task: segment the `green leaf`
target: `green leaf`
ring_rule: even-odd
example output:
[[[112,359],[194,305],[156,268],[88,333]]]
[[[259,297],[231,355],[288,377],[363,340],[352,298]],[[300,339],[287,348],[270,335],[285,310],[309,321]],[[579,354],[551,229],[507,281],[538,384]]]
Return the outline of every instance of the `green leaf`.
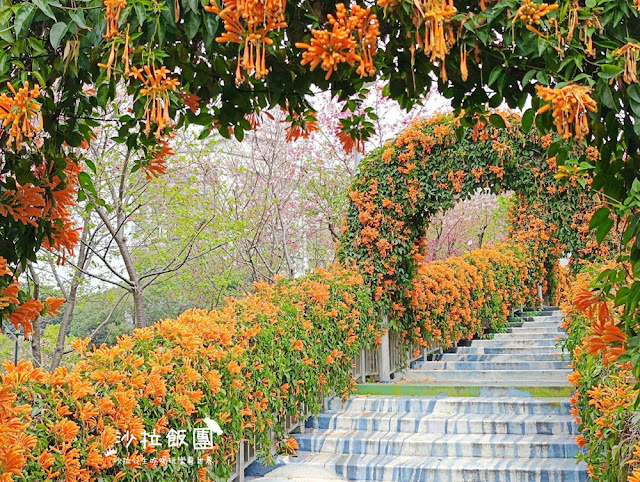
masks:
[[[62,39],[66,33],[68,28],[67,24],[63,22],[58,22],[52,26],[50,33],[50,42],[54,49],[58,48],[60,44]]]
[[[604,239],[614,225],[614,221],[608,217],[603,223],[599,224],[596,230],[596,238],[598,243],[601,244]]]
[[[610,211],[607,207],[602,207],[593,214],[589,224],[590,229],[594,229],[598,226],[602,224],[605,220],[609,218]]]
[[[490,123],[494,126],[498,128],[505,128],[506,126],[504,119],[498,114],[492,114],[489,118]]]
[[[79,9],[77,12],[73,11],[70,12],[70,18],[75,22],[77,26],[83,29],[89,28],[86,23],[82,9]]]
[[[199,12],[201,8],[200,5],[200,1],[198,0],[187,0],[187,4],[188,4],[191,11],[195,12]]]
[[[494,84],[503,73],[503,67],[501,66],[496,66],[492,71],[489,76],[488,82],[488,86],[490,86]]]
[[[16,36],[20,36],[23,30],[25,31],[29,29],[34,16],[36,7],[30,3],[21,3],[16,13],[14,21],[14,27]]]
[[[185,14],[185,18],[184,29],[188,39],[191,40],[195,37],[198,32],[201,22],[201,18],[197,11],[190,11]]]
[[[522,86],[525,87],[529,84],[532,79],[536,74],[536,70],[532,69],[533,70],[529,70],[524,76],[522,82]]]
[[[627,89],[627,93],[629,98],[636,102],[638,104],[640,104],[640,86],[637,85],[639,84],[631,84]]]
[[[598,74],[600,78],[609,79],[615,77],[622,73],[624,70],[623,68],[617,65],[608,64],[604,64],[601,66],[601,70]]]
[[[521,124],[522,124],[522,128],[525,133],[529,133],[533,124],[535,117],[535,111],[532,107],[523,114]]]
[[[88,173],[83,171],[78,174],[78,181],[81,187],[86,191],[88,191],[96,197],[98,198],[97,193],[91,178]]]
[[[57,19],[54,14],[47,2],[46,0],[33,0],[33,3],[48,17],[55,21],[57,21]]]

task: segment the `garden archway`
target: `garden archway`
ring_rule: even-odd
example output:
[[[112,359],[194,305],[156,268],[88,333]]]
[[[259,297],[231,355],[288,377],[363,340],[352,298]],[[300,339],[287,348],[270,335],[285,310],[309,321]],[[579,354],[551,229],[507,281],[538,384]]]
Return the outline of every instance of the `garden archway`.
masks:
[[[381,308],[390,314],[390,326],[401,329],[411,327],[410,287],[425,253],[422,240],[430,219],[439,212],[448,210],[460,200],[466,199],[482,188],[497,194],[506,191],[514,191],[516,200],[510,214],[510,237],[514,242],[528,244],[538,261],[536,268],[541,282],[546,285],[553,276],[553,267],[564,251],[578,252],[584,245],[583,231],[575,227],[584,225],[586,215],[584,207],[588,201],[582,181],[559,169],[555,158],[548,158],[546,152],[552,140],[550,136],[541,139],[536,133],[528,134],[522,131],[520,116],[496,112],[489,117],[496,128],[485,120],[479,120],[474,127],[461,127],[458,119],[447,114],[414,122],[394,140],[372,153],[363,160],[349,195],[350,199],[339,255],[343,261],[355,261],[371,285],[375,299]],[[566,174],[569,182],[559,181]]]

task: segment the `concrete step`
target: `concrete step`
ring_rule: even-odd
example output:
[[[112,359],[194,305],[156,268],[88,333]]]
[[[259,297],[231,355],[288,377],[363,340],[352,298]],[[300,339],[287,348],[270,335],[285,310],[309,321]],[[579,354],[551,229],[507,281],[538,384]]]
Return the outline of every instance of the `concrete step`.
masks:
[[[467,383],[471,381],[475,384],[487,382],[505,382],[525,380],[533,380],[541,382],[550,381],[567,383],[567,376],[572,373],[572,369],[553,369],[549,370],[539,369],[517,370],[493,370],[489,369],[469,370],[434,370],[423,368],[417,368],[404,371],[403,376],[404,380],[419,380],[429,383],[429,381],[450,382],[454,384],[457,382]]]
[[[524,326],[507,328],[507,333],[547,333],[557,335],[558,333],[562,334],[566,333],[559,326],[555,327],[546,327],[530,326],[526,325]]]
[[[523,332],[521,333],[499,333],[493,334],[493,337],[485,340],[472,340],[472,345],[474,341],[495,341],[502,345],[503,344],[509,344],[531,341],[535,342],[540,341],[547,343],[550,342],[557,342],[566,338],[566,334],[562,332],[550,333],[539,333]]]
[[[298,481],[307,480],[305,475],[309,469],[318,470],[329,469],[345,479],[360,481],[445,482],[471,481],[475,482],[532,481],[559,482],[582,482],[587,480],[585,463],[577,464],[574,459],[511,459],[463,457],[415,457],[372,455],[318,454],[299,452],[297,457],[279,457],[277,461],[278,468],[262,480],[278,481],[291,480]],[[300,469],[295,469],[299,463]]]
[[[337,397],[330,400],[328,413],[333,412],[353,412],[358,413],[367,412],[418,413],[422,414],[444,412],[509,415],[536,414],[551,414],[566,415],[570,413],[570,402],[564,398],[549,397],[545,398],[494,396],[464,397],[450,397],[446,396],[436,397],[401,396],[357,396],[344,403]]]
[[[504,354],[484,354],[446,353],[442,354],[440,360],[443,361],[481,361],[492,362],[545,361],[560,361],[561,357],[558,353],[553,351],[545,352],[536,352],[534,353]],[[569,360],[567,355],[567,360]]]
[[[511,327],[544,328],[555,329],[553,328],[561,329],[561,325],[562,325],[560,321],[537,321],[539,322],[531,321],[516,320],[506,323],[507,328]]]
[[[498,347],[521,346],[534,348],[537,347],[551,347],[556,345],[557,341],[553,338],[512,338],[504,340],[500,339],[484,340],[474,340],[470,343],[472,347]]]
[[[535,435],[438,434],[369,432],[351,431],[318,431],[296,436],[301,451],[309,452],[338,453],[430,457],[477,457],[500,458],[573,458],[579,452],[572,435],[547,436],[543,437]]]
[[[479,361],[458,361],[416,361],[411,364],[411,369],[438,370],[458,370],[462,371],[477,370],[544,370],[569,369],[569,361],[542,361],[538,360],[532,361],[509,361],[501,362]]]
[[[310,420],[310,424],[314,429],[331,430],[353,430],[366,431],[444,434],[501,434],[530,435],[573,435],[578,433],[576,425],[570,415],[545,414],[539,415],[493,415],[489,417],[483,414],[461,414],[454,412],[440,412],[428,414],[409,413],[363,412],[359,413],[345,411],[332,413],[321,413],[317,419]]]
[[[547,353],[554,352],[561,356],[562,350],[554,345],[539,346],[506,344],[504,345],[499,345],[479,346],[477,345],[458,347],[456,353],[461,354],[530,354]]]
[[[563,317],[554,315],[550,316],[528,316],[515,316],[508,319],[508,321],[518,321],[538,323],[545,322],[562,323]]]

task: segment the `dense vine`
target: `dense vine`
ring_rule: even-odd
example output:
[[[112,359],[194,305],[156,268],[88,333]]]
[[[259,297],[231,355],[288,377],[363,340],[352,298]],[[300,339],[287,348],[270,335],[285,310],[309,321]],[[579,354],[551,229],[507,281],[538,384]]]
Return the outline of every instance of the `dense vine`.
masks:
[[[413,323],[410,288],[424,255],[423,235],[430,218],[437,213],[451,208],[458,200],[468,198],[480,188],[496,193],[514,190],[516,199],[512,214],[512,239],[531,249],[537,259],[532,275],[544,284],[558,257],[567,252],[578,253],[585,245],[585,238],[570,226],[582,215],[587,215],[590,209],[584,188],[585,180],[575,176],[561,185],[555,177],[558,173],[555,159],[547,159],[543,146],[551,140],[525,134],[519,129],[519,117],[495,112],[492,120],[503,124],[504,128],[495,128],[479,119],[473,128],[463,128],[454,116],[439,116],[414,123],[395,140],[369,156],[361,163],[359,174],[350,191],[350,204],[340,251],[342,258],[357,260],[363,273],[373,286],[374,297],[390,310],[392,320],[400,327],[410,327]]]

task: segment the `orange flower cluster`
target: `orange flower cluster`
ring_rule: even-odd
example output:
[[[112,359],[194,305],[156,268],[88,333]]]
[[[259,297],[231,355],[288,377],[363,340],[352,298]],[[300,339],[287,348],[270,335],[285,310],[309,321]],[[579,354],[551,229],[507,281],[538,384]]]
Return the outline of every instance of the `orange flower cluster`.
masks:
[[[218,6],[217,0],[210,0],[210,5],[205,6],[205,10],[217,14],[224,22],[225,32],[215,40],[220,43],[230,42],[244,45],[243,56],[238,58],[236,73],[236,80],[239,84],[245,80],[242,71],[259,79],[265,76],[268,72],[265,60],[267,46],[275,44],[269,34],[287,26],[284,14],[286,6],[286,0],[223,0],[223,7]]]
[[[0,216],[13,218],[15,222],[20,222],[26,225],[38,226],[37,220],[42,218],[45,205],[44,195],[45,189],[29,184],[22,186],[16,182],[16,188],[4,190],[0,197]]]
[[[503,244],[495,247],[475,250],[463,256],[450,258],[444,261],[437,261],[420,264],[410,290],[411,305],[415,318],[413,330],[418,335],[416,341],[423,346],[428,346],[435,341],[445,348],[462,339],[470,339],[490,328],[495,330],[504,325],[510,313],[511,308],[531,299],[528,264],[532,261],[525,256],[525,251],[515,245]],[[395,310],[402,310],[401,306],[394,306]]]
[[[118,35],[119,33],[119,20],[121,12],[127,5],[126,0],[103,0],[106,8],[105,13],[105,19],[107,23],[106,33],[104,35],[105,39],[109,40]]]
[[[591,96],[592,89],[588,87],[572,84],[561,88],[552,88],[536,85],[537,95],[543,100],[550,103],[541,107],[537,112],[541,114],[547,111],[551,108],[557,132],[565,139],[573,137],[578,140],[582,140],[589,132],[589,127],[587,115],[587,111],[597,112],[598,107],[596,102]]]
[[[54,172],[54,163],[39,165],[34,171],[40,179],[39,186],[28,184],[23,186],[14,181],[15,189],[5,189],[0,196],[0,217],[11,217],[15,221],[38,228],[40,220],[47,220],[51,226],[51,231],[43,241],[43,247],[51,251],[58,251],[63,259],[72,252],[79,240],[79,234],[72,219],[70,208],[76,203],[77,179],[81,167],[71,159],[67,159],[67,164],[64,170],[64,181]]]
[[[60,313],[59,308],[66,300],[52,297],[48,297],[44,303],[34,299],[28,299],[22,302],[18,296],[20,291],[21,285],[7,266],[7,262],[4,258],[0,257],[0,319],[5,318],[17,329],[22,328],[25,338],[33,331],[32,322],[39,316],[43,316],[47,314],[53,317]]]
[[[73,255],[75,247],[80,239],[80,229],[75,227],[75,223],[72,218],[71,207],[75,205],[78,188],[78,176],[81,170],[81,165],[68,158],[64,173],[66,179],[62,180],[56,173],[46,187],[51,191],[51,198],[46,201],[44,210],[47,214],[47,218],[51,221],[51,233],[43,242],[43,246],[50,251],[59,253],[59,261],[63,263],[67,255]]]
[[[532,0],[523,0],[523,3],[516,12],[513,21],[514,25],[518,19],[520,20],[525,24],[527,29],[535,33],[540,34],[540,32],[533,26],[540,24],[542,18],[546,16],[550,12],[558,8],[558,4],[552,4],[550,5],[546,3],[537,4]]]
[[[354,150],[363,154],[365,151],[364,141],[361,139],[356,139],[352,138],[350,134],[339,128],[337,130],[337,136],[340,143],[345,152],[351,154]]]
[[[16,91],[11,83],[6,83],[13,96],[10,96],[4,93],[0,94],[0,121],[2,121],[2,128],[9,132],[8,146],[10,146],[15,143],[16,150],[20,150],[22,146],[23,136],[31,140],[36,133],[42,129],[42,116],[40,111],[41,107],[36,99],[40,96],[40,87],[36,84],[30,91],[28,82],[25,82],[24,86]]]
[[[411,14],[415,30],[415,39],[418,46],[423,49],[432,62],[441,61],[441,76],[443,80],[447,80],[445,60],[452,46],[455,42],[455,37],[451,19],[457,12],[453,0],[414,0]],[[396,8],[400,2],[385,0],[378,0],[378,4],[386,10]],[[466,49],[461,56],[461,70],[466,70]]]
[[[145,65],[141,70],[136,67],[132,67],[130,75],[143,83],[144,87],[140,89],[140,95],[147,98],[145,105],[145,133],[148,137],[151,131],[151,123],[156,124],[155,138],[159,138],[163,135],[165,128],[170,127],[172,122],[169,112],[170,99],[169,96],[170,91],[176,90],[180,83],[177,79],[168,77],[169,72],[167,68],[163,66],[159,68],[152,66]]]
[[[261,282],[248,297],[227,300],[227,304],[216,311],[191,310],[172,320],[164,320],[119,338],[115,345],[89,348],[89,339],[73,343],[81,358],[71,370],[61,367],[50,374],[23,361],[16,366],[7,363],[0,377],[0,480],[40,480],[63,481],[164,479],[169,472],[172,480],[226,480],[234,464],[240,441],[253,441],[267,457],[274,440],[282,440],[282,448],[292,454],[297,448],[285,430],[285,419],[301,412],[303,406],[315,413],[321,409],[318,400],[323,391],[347,396],[354,388],[352,360],[364,346],[370,346],[380,332],[369,290],[357,272],[337,265],[297,280],[271,285]],[[185,429],[189,441],[195,428],[204,427],[204,417],[214,418],[225,433],[215,438],[213,448],[202,450],[204,462],[191,465],[168,462],[169,456],[166,435]],[[191,444],[171,448],[171,458],[195,456]],[[144,433],[160,435],[160,447],[143,443]],[[291,344],[273,344],[274,339],[293,340]],[[127,465],[116,463],[118,458],[129,460]],[[171,463],[170,471],[161,468]]]
[[[312,72],[319,64],[326,74],[327,81],[342,62],[352,66],[359,63],[356,71],[361,77],[374,75],[376,70],[373,60],[377,50],[377,44],[379,33],[379,23],[376,15],[371,13],[369,8],[365,9],[354,3],[348,13],[344,3],[336,4],[336,16],[328,15],[329,24],[333,27],[330,31],[315,29],[312,32],[311,44],[297,42],[296,47],[304,50],[303,55],[302,65],[310,64]]]
[[[627,335],[616,323],[609,306],[609,302],[596,296],[593,292],[587,289],[584,289],[573,296],[573,305],[588,318],[593,323],[590,327],[590,335],[584,339],[586,351],[594,356],[598,353],[602,353],[602,360],[605,365],[613,363],[626,352]]]
[[[167,157],[173,156],[175,153],[174,149],[170,146],[168,142],[164,140],[159,140],[159,143],[150,151],[150,159],[146,162],[143,163],[141,168],[148,180],[150,180],[165,173],[167,169],[167,163],[166,161]]]
[[[564,327],[568,334],[564,343],[571,356],[573,371],[569,378],[576,388],[571,399],[571,414],[581,426],[582,436],[577,437],[576,442],[584,449],[581,458],[587,462],[589,475],[594,480],[620,480],[635,481],[640,470],[640,435],[638,431],[636,401],[640,394],[631,361],[621,362],[617,354],[608,347],[623,342],[616,334],[604,342],[610,346],[600,350],[594,350],[593,337],[603,338],[599,335],[594,335],[594,326],[615,326],[613,320],[617,316],[613,306],[587,289],[589,285],[602,271],[616,267],[614,262],[599,263],[595,264],[586,264],[567,289],[561,306],[565,314]],[[604,337],[612,330],[604,329]]]
[[[295,113],[289,114],[283,122],[287,123],[285,130],[286,135],[285,138],[286,142],[292,142],[302,138],[308,138],[312,132],[318,131],[317,118],[316,120],[315,112],[310,111],[306,113]]]
[[[629,42],[611,54],[615,57],[625,56],[625,60],[623,77],[623,81],[628,84],[639,82],[638,77],[638,68],[637,63],[640,56],[640,44]]]

